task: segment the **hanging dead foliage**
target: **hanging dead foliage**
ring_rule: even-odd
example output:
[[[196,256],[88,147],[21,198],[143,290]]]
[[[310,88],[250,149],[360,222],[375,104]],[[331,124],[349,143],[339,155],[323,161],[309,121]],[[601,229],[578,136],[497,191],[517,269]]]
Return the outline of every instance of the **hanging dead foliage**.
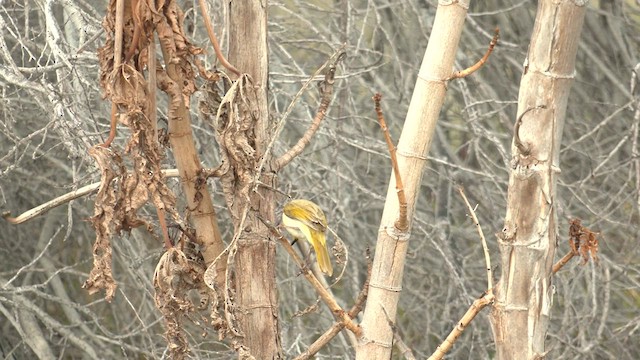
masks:
[[[150,202],[156,207],[167,250],[157,264],[154,279],[156,305],[165,317],[166,336],[172,357],[178,360],[188,355],[188,342],[181,325],[185,318],[197,323],[193,316],[197,310],[204,310],[210,301],[217,310],[220,296],[209,301],[210,291],[203,283],[204,261],[199,249],[212,247],[193,229],[188,227],[175,208],[175,196],[165,183],[161,170],[164,153],[161,145],[171,142],[179,169],[184,143],[175,143],[173,139],[184,139],[189,131],[188,112],[189,98],[196,90],[195,77],[197,68],[203,78],[212,83],[220,79],[217,74],[206,70],[195,57],[203,50],[192,45],[185,36],[182,21],[184,14],[175,1],[135,0],[125,1],[121,19],[117,19],[117,0],[110,0],[103,24],[107,35],[105,44],[98,51],[100,66],[100,81],[104,97],[112,102],[111,127],[110,137],[103,145],[94,147],[91,152],[102,172],[102,182],[96,201],[92,220],[97,236],[94,248],[94,268],[85,286],[92,293],[106,288],[108,301],[112,299],[116,288],[111,269],[111,239],[122,231],[128,231],[137,226],[144,225],[152,232],[152,226],[137,216],[139,209]],[[150,88],[157,88],[169,95],[168,119],[170,123],[168,141],[159,141]],[[180,173],[194,183],[195,193],[190,196],[187,214],[194,212],[206,195],[206,177],[195,174],[188,175]],[[173,246],[168,235],[165,214],[169,215],[182,231],[180,246]],[[249,159],[254,152],[246,137],[234,137],[229,131],[224,139],[241,147]],[[111,146],[116,133],[116,124],[128,129],[128,137],[121,151]],[[148,66],[155,63],[154,38],[157,34],[164,60],[164,66]],[[213,322],[221,337],[225,337],[228,317],[223,316]],[[195,306],[188,294],[194,289],[200,294],[201,306]],[[251,124],[240,124],[241,132],[250,132]],[[233,311],[218,309],[216,313],[233,315]],[[185,255],[184,248],[197,249],[190,255]],[[236,113],[241,108],[234,106]]]
[[[222,166],[216,171],[220,178],[224,196],[235,226],[242,223],[242,217],[247,215],[244,211],[248,209],[251,188],[259,158],[256,154],[256,140],[257,102],[254,87],[248,75],[243,75],[233,83],[225,77],[226,94],[221,97],[222,91],[215,82],[206,82],[203,88],[199,109],[203,117],[212,123],[221,156]],[[209,265],[205,273],[205,282],[211,290],[213,305],[211,309],[211,323],[217,331],[220,339],[227,338],[235,350],[240,354],[240,358],[250,358],[250,353],[244,344],[244,336],[238,321],[237,295],[234,290],[236,278],[235,258],[238,248],[237,237],[227,248],[228,254],[225,288],[221,289],[216,286],[215,280],[218,276],[215,262]],[[240,229],[236,227],[235,234],[243,234]]]
[[[599,248],[599,242],[597,236],[598,234],[583,226],[580,219],[575,218],[571,220],[569,230],[569,244],[574,254],[580,254],[583,259],[582,265],[586,264],[590,256],[596,264],[599,260],[597,256]]]
[[[189,296],[190,290],[197,290],[201,295],[207,292],[203,290],[203,276],[205,268],[204,263],[201,258],[191,258],[178,248],[172,248],[165,252],[158,263],[154,274],[155,304],[164,316],[165,334],[172,359],[183,359],[189,354],[188,341],[182,324],[184,318],[192,315],[197,310]],[[201,304],[206,304],[206,300],[203,298]]]
[[[107,289],[107,299],[112,300],[115,284],[111,272],[111,250],[110,238],[144,224],[148,230],[153,231],[152,225],[137,216],[138,210],[150,201],[158,211],[159,218],[168,213],[175,222],[186,228],[175,208],[175,196],[165,183],[161,170],[161,165],[164,154],[156,137],[151,114],[157,110],[150,107],[147,81],[141,72],[148,60],[148,55],[144,50],[153,37],[154,23],[160,21],[166,11],[172,20],[164,23],[177,23],[180,13],[173,2],[165,3],[163,13],[149,7],[153,2],[139,0],[126,3],[123,19],[124,49],[128,49],[124,62],[115,68],[115,48],[116,0],[111,0],[103,25],[107,34],[106,44],[98,50],[100,65],[100,83],[104,94],[114,105],[113,120],[129,128],[129,136],[122,151],[114,148],[106,149],[98,145],[90,151],[102,172],[101,187],[96,199],[92,221],[97,235],[94,251],[94,268],[85,286],[92,293],[102,288]],[[126,63],[137,52],[136,67]],[[187,46],[185,41],[179,41],[183,48]]]
[[[255,127],[257,108],[256,94],[250,79],[247,75],[243,75],[232,85],[221,100],[215,115],[212,119],[217,141],[220,149],[222,161],[230,166],[228,171],[221,175],[221,182],[226,201],[231,211],[232,216],[238,217],[239,210],[244,206],[236,206],[236,199],[239,195],[249,197],[249,187],[253,180],[254,171],[256,164]]]
[[[101,172],[101,183],[95,200],[94,215],[90,220],[94,227],[96,232],[96,240],[93,247],[93,252],[94,264],[89,276],[83,286],[91,295],[103,289],[106,291],[105,299],[109,302],[113,299],[115,292],[117,286],[113,278],[111,264],[112,252],[110,240],[115,230],[113,224],[115,224],[117,199],[116,192],[111,183],[121,173],[120,168],[117,164],[120,162],[119,156],[110,154],[111,150],[105,148],[95,147],[89,150],[90,155],[94,158]]]

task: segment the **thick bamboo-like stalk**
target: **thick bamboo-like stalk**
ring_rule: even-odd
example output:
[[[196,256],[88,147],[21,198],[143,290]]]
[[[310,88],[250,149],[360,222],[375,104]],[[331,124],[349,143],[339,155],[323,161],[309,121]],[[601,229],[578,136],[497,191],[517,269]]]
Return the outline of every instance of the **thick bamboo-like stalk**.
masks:
[[[211,196],[206,187],[197,188],[196,183],[197,178],[201,175],[202,169],[195,146],[193,136],[189,111],[185,103],[181,101],[175,112],[169,112],[176,115],[169,119],[169,138],[177,167],[179,171],[182,187],[185,194],[185,199],[191,212],[191,219],[196,231],[198,242],[202,247],[201,251],[206,264],[212,263],[224,250],[224,244],[219,230]],[[160,41],[167,73],[180,89],[179,93],[182,94],[182,81],[179,77],[177,66],[172,60],[167,48]],[[223,258],[216,266],[218,276],[216,280],[221,287],[224,282],[224,275],[226,267],[226,262]]]
[[[272,134],[269,118],[267,100],[268,59],[267,36],[267,13],[268,1],[233,1],[228,3],[229,25],[229,61],[250,76],[255,94],[255,103],[252,103],[252,113],[243,113],[237,121],[251,125],[255,143],[253,159],[247,159],[247,163],[231,163],[231,171],[235,171],[233,188],[227,186],[223,178],[223,191],[233,193],[233,203],[227,204],[234,220],[237,243],[237,252],[235,256],[237,307],[236,315],[240,329],[243,333],[242,344],[257,359],[276,359],[283,358],[278,329],[278,314],[275,272],[275,243],[271,238],[268,228],[257,218],[256,214],[269,221],[274,223],[276,201],[273,190],[276,186],[271,155],[265,153]],[[264,155],[264,167],[256,166]]]
[[[412,219],[421,180],[437,119],[444,101],[446,90],[446,79],[451,77],[455,56],[470,0],[457,1],[459,2],[440,1],[431,35],[425,53],[397,149],[397,158],[407,200],[409,227],[406,231],[399,232],[394,225],[400,212],[394,174],[391,176],[375,252],[369,293],[362,323],[363,335],[357,350],[356,359],[389,359],[392,350],[393,332],[388,324],[395,321],[398,301],[402,287],[402,278]]]
[[[496,287],[496,299],[491,316],[491,321],[495,339],[498,359],[534,359],[543,358],[545,354],[545,338],[548,327],[553,295],[552,272],[556,242],[557,221],[555,212],[556,180],[559,169],[560,145],[568,97],[575,73],[575,59],[585,12],[585,2],[570,0],[540,0],[538,4],[538,10],[520,89],[517,120],[513,137],[511,170],[505,223],[502,232],[498,234],[502,262],[501,278]]]

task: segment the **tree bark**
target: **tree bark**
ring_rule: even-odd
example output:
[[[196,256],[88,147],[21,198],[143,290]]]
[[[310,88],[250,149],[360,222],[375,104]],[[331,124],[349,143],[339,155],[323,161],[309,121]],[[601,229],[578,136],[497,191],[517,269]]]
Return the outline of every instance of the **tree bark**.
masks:
[[[391,176],[374,257],[369,293],[362,323],[363,335],[359,340],[356,359],[390,359],[393,335],[389,322],[395,323],[397,305],[401,291],[403,271],[413,214],[429,149],[446,91],[446,80],[452,73],[454,60],[469,4],[468,0],[457,2],[441,2],[438,7],[433,28],[418,76],[397,150],[397,158],[407,200],[409,229],[402,232],[393,227],[399,215],[399,205],[394,174]]]
[[[168,130],[175,161],[180,174],[181,183],[189,209],[193,209],[191,217],[197,234],[198,242],[202,247],[202,254],[206,264],[210,264],[224,251],[224,245],[218,225],[211,195],[206,187],[200,188],[196,187],[196,181],[202,169],[201,163],[197,154],[191,126],[191,119],[188,107],[183,100],[174,113],[175,117],[169,118]],[[182,95],[182,83],[176,64],[170,62],[169,55],[164,47],[163,52],[168,75],[180,89]],[[226,261],[217,261],[218,274],[225,274]],[[215,279],[218,285],[224,283],[220,275]]]
[[[543,0],[538,3],[538,11],[521,82],[518,107],[518,116],[514,129],[510,178],[505,223],[501,233],[497,233],[501,254],[501,279],[496,288],[496,300],[491,316],[491,321],[499,359],[537,359],[545,356],[545,338],[548,327],[553,295],[552,278],[552,268],[556,246],[557,219],[555,209],[556,181],[559,170],[559,154],[568,96],[574,77],[575,59],[585,12],[584,2],[567,0],[559,1]]]
[[[235,285],[238,309],[236,315],[245,338],[241,340],[251,355],[258,359],[275,359],[282,358],[282,353],[278,327],[278,312],[275,275],[275,243],[270,237],[269,231],[255,215],[259,214],[264,219],[274,221],[276,199],[272,190],[276,186],[274,174],[272,170],[270,154],[265,155],[265,150],[271,138],[267,100],[268,64],[267,33],[267,0],[262,1],[229,1],[229,61],[241,72],[250,76],[255,94],[255,101],[251,113],[241,114],[251,118],[255,152],[251,166],[244,168],[250,176],[240,175],[236,178],[235,189],[245,189],[248,193],[237,192],[233,204],[228,204],[234,220],[236,234],[238,238],[235,268],[237,281]],[[242,228],[237,227],[242,221],[243,213],[248,205],[249,210]],[[258,188],[253,181],[258,172],[262,172],[258,181],[263,185]],[[268,157],[262,170],[258,166],[264,156]]]

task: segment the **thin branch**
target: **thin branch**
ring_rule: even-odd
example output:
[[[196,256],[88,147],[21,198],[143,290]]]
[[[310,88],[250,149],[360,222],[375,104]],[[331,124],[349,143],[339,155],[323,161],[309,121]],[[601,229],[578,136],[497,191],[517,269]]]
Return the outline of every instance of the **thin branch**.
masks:
[[[303,360],[310,359],[344,328],[346,327],[343,321],[332,324],[332,326],[302,353],[293,360]],[[369,249],[366,250],[367,270],[367,276],[362,288],[354,304],[347,314],[353,320],[362,310],[367,298],[369,288],[369,284],[372,270],[372,263]]]
[[[393,170],[395,176],[396,188],[399,204],[399,213],[398,218],[394,224],[395,228],[401,231],[405,231],[408,229],[407,208],[407,202],[404,190],[403,182],[400,173],[396,154],[397,150],[393,143],[388,130],[380,104],[382,97],[381,93],[376,93],[373,97],[375,108],[381,128],[384,134],[387,145],[389,149]]]
[[[582,226],[580,219],[575,218],[570,221],[569,232],[569,241],[570,251],[553,266],[552,269],[554,275],[574,257],[578,255],[581,255],[583,259],[582,265],[586,264],[590,255],[594,262],[598,263],[597,251],[598,253],[598,243],[597,234],[586,227]]]
[[[347,312],[343,310],[333,297],[328,291],[313,274],[306,265],[304,261],[298,254],[285,237],[281,234],[279,230],[268,221],[259,217],[260,219],[278,239],[295,262],[300,268],[302,273],[309,282],[314,288],[322,300],[329,308],[340,323],[358,337],[361,335],[361,329],[359,325],[354,322]]]
[[[41,327],[35,316],[29,311],[18,308],[16,311],[17,318],[21,326],[18,329],[20,335],[25,342],[36,355],[37,358],[43,360],[52,360],[56,359],[47,339],[44,335]]]
[[[448,351],[452,348],[454,344],[469,324],[482,309],[493,302],[495,297],[492,293],[485,293],[483,296],[475,300],[459,322],[443,342],[427,360],[439,360],[443,358]]]
[[[107,139],[103,144],[99,145],[108,149],[115,138],[116,134],[117,122],[117,107],[115,103],[112,103],[111,109],[110,126],[110,131]]]
[[[157,109],[157,75],[156,70],[157,62],[156,53],[155,34],[153,31],[150,36],[150,42],[148,46],[148,83],[147,81],[148,88],[149,110],[148,116],[153,130],[154,139],[158,144],[158,132]]]
[[[553,265],[552,270],[553,274],[557,273],[560,269],[566,265],[573,257],[577,255],[577,252],[574,252],[571,250],[561,258],[558,262]]]
[[[222,53],[220,46],[214,31],[213,26],[209,17],[206,5],[205,0],[199,0],[198,2],[202,13],[202,17],[204,21],[210,41],[212,42],[216,55],[221,64],[230,71],[239,77],[241,76],[241,72],[237,69],[230,63],[227,60]]]
[[[493,297],[493,285],[491,265],[490,255],[487,243],[477,217],[474,210],[471,206],[465,194],[462,186],[458,186],[457,189],[464,201],[469,211],[471,217],[477,230],[480,237],[483,248],[486,266],[487,274],[487,294]]]
[[[337,51],[333,53],[331,57],[321,66],[313,74],[303,85],[293,98],[281,117],[277,124],[271,140],[267,146],[258,167],[259,170],[254,178],[254,191],[256,191],[259,184],[258,178],[259,179],[268,159],[271,159],[271,151],[286,123],[286,120],[293,109],[295,105],[312,82],[329,64],[335,63],[335,59],[340,58],[345,51],[346,45],[343,44]]]
[[[123,35],[124,21],[124,12],[125,0],[117,0],[116,7],[115,39],[114,40],[114,70],[119,68],[122,62]],[[117,106],[112,100],[110,123],[110,132],[108,138],[101,146],[108,148],[115,138],[117,125]]]
[[[100,187],[100,181],[83,187],[58,197],[25,212],[16,217],[11,217],[9,211],[1,215],[7,221],[13,224],[20,224],[32,219],[49,211],[50,210],[73,200],[95,192]],[[175,177],[179,176],[177,169],[165,169],[167,170],[162,170],[164,177]]]
[[[46,327],[48,329],[56,332],[66,339],[70,344],[75,346],[86,354],[86,357],[93,359],[98,359],[100,358],[95,351],[94,347],[92,346],[82,337],[77,336],[67,324],[63,324],[59,322],[53,317],[39,306],[34,303],[31,298],[16,293],[12,298],[16,308],[27,310],[38,318]],[[12,321],[12,317],[6,315],[6,309],[0,305],[0,312],[8,318],[14,325],[19,324]],[[12,285],[8,285],[6,290],[16,290]],[[4,282],[4,278],[0,278],[0,283]]]
[[[367,276],[364,283],[362,288],[354,304],[347,314],[352,318],[355,318],[362,310],[367,298],[372,270],[372,262],[370,250],[368,247],[365,252],[365,258],[367,261]]]
[[[345,324],[342,322],[336,322],[323,334],[301,354],[294,358],[294,360],[305,360],[313,358],[313,356],[342,330],[345,328]]]
[[[450,76],[447,80],[449,80],[466,77],[466,76],[470,75],[481,68],[485,64],[492,52],[494,48],[498,42],[499,36],[499,28],[496,28],[488,49],[484,56],[475,64],[468,68],[460,71],[455,72],[454,74]]]
[[[486,265],[487,275],[487,290],[483,296],[475,300],[459,322],[442,343],[437,348],[428,360],[437,360],[442,359],[445,355],[452,347],[470,323],[482,309],[493,302],[495,298],[493,291],[493,284],[491,266],[490,256],[486,240],[474,210],[470,204],[461,185],[457,189],[464,201],[467,207],[478,232],[482,243]]]
[[[156,146],[160,146],[158,138],[157,109],[157,81],[156,66],[157,64],[156,53],[155,34],[153,31],[150,36],[150,42],[148,46],[148,80],[147,84],[149,105],[148,110],[148,115],[152,130],[153,136],[153,140]],[[165,245],[165,249],[169,250],[172,246],[169,236],[165,215],[166,213],[164,209],[156,206],[157,214]],[[136,26],[136,32],[137,30],[141,25]],[[135,36],[133,41],[137,41]]]
[[[155,206],[156,208],[159,224],[163,236],[163,240],[165,245],[165,249],[168,250],[170,249],[174,246],[171,242],[169,237],[165,214],[166,214],[165,210],[161,207]]]
[[[18,269],[13,276],[13,277],[0,286],[0,289],[5,290],[18,278],[23,271],[29,268],[39,261],[47,252],[54,239],[56,238],[60,231],[59,227],[55,232],[50,238],[40,253],[36,256],[27,264]]]
[[[394,340],[394,344],[401,352],[405,359],[415,360],[415,358],[412,351],[406,344],[402,339],[398,331],[397,325],[391,320],[384,306],[382,309],[387,319],[387,322],[393,333]]]
[[[398,349],[404,357],[405,359],[410,360],[416,360],[416,359],[411,349],[405,343],[397,332],[394,332],[394,344]]]
[[[325,79],[322,85],[322,96],[318,111],[310,127],[292,148],[275,161],[275,172],[281,169],[289,163],[304,150],[309,143],[311,139],[318,129],[325,116],[332,99],[334,80],[337,65],[344,57],[346,53],[342,50],[333,60],[326,71],[325,75]]]
[[[140,17],[140,13],[139,0],[131,0],[131,9],[134,31],[131,43],[129,48],[125,56],[124,63],[128,63],[135,53],[139,46],[141,33],[142,33],[142,26]]]

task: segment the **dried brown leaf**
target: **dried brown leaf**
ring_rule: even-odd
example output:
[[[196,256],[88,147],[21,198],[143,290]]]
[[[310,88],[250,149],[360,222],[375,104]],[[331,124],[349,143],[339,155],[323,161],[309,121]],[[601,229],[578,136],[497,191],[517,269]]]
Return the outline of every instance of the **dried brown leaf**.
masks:
[[[183,359],[189,352],[187,339],[182,326],[184,317],[195,311],[195,307],[188,296],[188,292],[193,289],[200,290],[199,286],[203,283],[204,265],[187,257],[184,252],[176,248],[172,248],[164,253],[157,265],[154,274],[155,299],[156,305],[163,315],[165,323],[165,335],[173,359]]]
[[[583,226],[580,219],[575,218],[570,221],[569,234],[569,244],[574,254],[580,254],[583,259],[582,266],[588,262],[590,256],[597,264],[599,260],[597,254],[599,250],[599,241],[597,237],[598,233],[592,231],[588,228]]]
[[[95,200],[94,215],[90,220],[96,232],[96,239],[93,249],[94,264],[90,274],[83,287],[93,294],[103,289],[106,291],[106,300],[111,301],[115,295],[116,285],[112,273],[111,263],[112,255],[110,240],[115,230],[115,219],[119,216],[116,210],[118,202],[112,180],[117,179],[123,168],[120,157],[110,149],[97,146],[89,149],[89,154],[96,160],[101,172],[101,183]]]

